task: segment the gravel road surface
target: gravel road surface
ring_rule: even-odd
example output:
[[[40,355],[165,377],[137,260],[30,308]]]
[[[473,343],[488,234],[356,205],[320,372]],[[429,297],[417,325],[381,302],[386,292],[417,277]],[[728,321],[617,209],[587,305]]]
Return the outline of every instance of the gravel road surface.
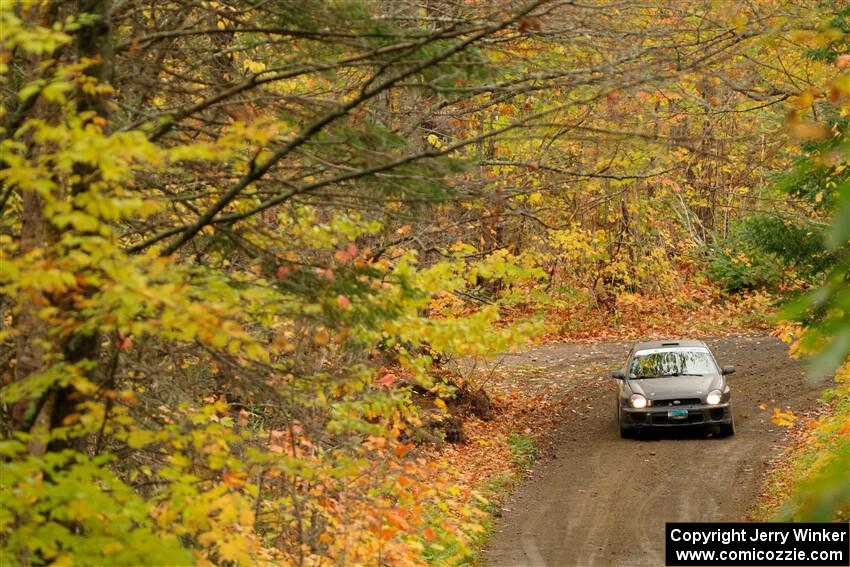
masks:
[[[725,337],[707,340],[720,365],[735,364],[737,372],[729,377],[737,430],[735,437],[723,438],[696,431],[679,431],[632,440],[620,440],[616,423],[613,379],[606,377],[626,359],[630,343],[571,344],[546,344],[525,353],[507,356],[502,364],[524,368],[535,367],[538,385],[554,380],[575,388],[579,397],[566,397],[552,455],[544,455],[524,484],[508,498],[485,557],[491,567],[526,566],[535,567],[664,566],[664,523],[670,521],[743,521],[755,502],[765,464],[780,451],[784,432],[770,421],[772,406],[804,411],[814,406],[825,381],[808,379],[801,364],[789,358],[786,346],[773,337]],[[760,410],[761,402],[771,406]]]

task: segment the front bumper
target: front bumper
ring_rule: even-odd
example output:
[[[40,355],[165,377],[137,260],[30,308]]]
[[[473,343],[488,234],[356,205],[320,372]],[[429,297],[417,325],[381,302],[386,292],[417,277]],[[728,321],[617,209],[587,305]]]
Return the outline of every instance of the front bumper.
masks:
[[[716,405],[692,405],[682,406],[638,409],[627,407],[620,407],[620,424],[622,428],[631,429],[658,427],[692,426],[697,425],[729,425],[732,421],[731,403],[726,402]],[[668,413],[671,410],[687,410],[687,416],[681,417],[670,417]]]

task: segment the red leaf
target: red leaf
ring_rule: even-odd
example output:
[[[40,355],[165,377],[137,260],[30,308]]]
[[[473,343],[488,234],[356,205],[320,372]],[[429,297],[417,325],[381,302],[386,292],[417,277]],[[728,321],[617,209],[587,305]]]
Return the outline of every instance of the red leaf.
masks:
[[[386,373],[375,382],[380,385],[386,386],[390,386],[398,380],[397,376],[391,373]]]

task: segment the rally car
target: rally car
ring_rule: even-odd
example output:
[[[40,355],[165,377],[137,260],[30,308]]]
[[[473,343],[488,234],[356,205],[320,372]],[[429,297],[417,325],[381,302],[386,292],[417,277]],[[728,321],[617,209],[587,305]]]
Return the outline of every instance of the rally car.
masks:
[[[643,342],[636,344],[629,354],[625,367],[612,373],[612,377],[618,380],[617,395],[617,413],[620,435],[626,438],[644,429],[690,426],[713,427],[726,436],[734,435],[735,428],[726,376],[734,372],[734,366],[719,367],[713,355],[704,342],[695,340]]]

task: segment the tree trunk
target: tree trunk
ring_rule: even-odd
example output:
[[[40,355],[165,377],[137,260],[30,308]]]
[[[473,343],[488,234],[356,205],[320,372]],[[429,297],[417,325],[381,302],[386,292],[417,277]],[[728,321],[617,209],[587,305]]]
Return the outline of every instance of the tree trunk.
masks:
[[[48,323],[39,316],[39,310],[50,304],[71,316],[72,303],[68,298],[47,296],[35,286],[29,297],[20,303],[14,324],[17,332],[15,380],[20,381],[45,371],[58,359],[72,363],[99,358],[100,335],[82,335],[76,334],[60,339],[51,334]],[[75,45],[66,49],[64,54],[55,54],[75,61],[85,57],[97,62],[85,71],[100,81],[108,80],[111,74],[112,52],[108,17],[110,4],[109,0],[79,0],[76,13],[99,16],[94,24],[82,27],[78,32]],[[12,407],[12,428],[22,431],[32,431],[34,427],[48,429],[61,425],[67,416],[74,412],[82,397],[72,386],[53,387],[37,399],[21,400]],[[25,254],[42,249],[48,261],[60,236],[45,213],[44,198],[34,190],[22,190],[23,211],[21,216],[20,253]],[[98,172],[89,166],[81,164],[73,169],[78,179],[70,188],[63,187],[63,180],[57,178],[55,199],[63,199],[87,191],[91,182],[97,178]],[[92,110],[106,118],[107,105],[102,96],[78,92],[76,98],[78,112]],[[33,106],[29,117],[47,117],[57,114],[51,104],[40,98]],[[44,7],[41,16],[55,19],[69,15],[63,3],[52,3]],[[36,442],[29,447],[34,454],[41,454],[46,448]],[[64,447],[65,443],[52,443],[48,449],[57,450]],[[31,153],[38,152],[40,148],[33,143]]]

